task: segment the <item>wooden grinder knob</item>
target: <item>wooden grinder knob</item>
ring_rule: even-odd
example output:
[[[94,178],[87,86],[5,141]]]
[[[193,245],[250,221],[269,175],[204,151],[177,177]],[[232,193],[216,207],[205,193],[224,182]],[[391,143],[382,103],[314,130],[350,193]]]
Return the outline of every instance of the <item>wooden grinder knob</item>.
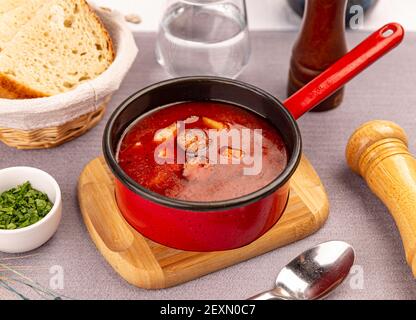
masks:
[[[416,277],[416,159],[409,153],[407,136],[403,129],[393,122],[377,120],[366,123],[356,130],[351,137],[346,148],[346,155],[347,161],[352,170],[361,175],[366,181],[371,190],[375,193],[388,208],[398,227],[404,247],[407,261]]]

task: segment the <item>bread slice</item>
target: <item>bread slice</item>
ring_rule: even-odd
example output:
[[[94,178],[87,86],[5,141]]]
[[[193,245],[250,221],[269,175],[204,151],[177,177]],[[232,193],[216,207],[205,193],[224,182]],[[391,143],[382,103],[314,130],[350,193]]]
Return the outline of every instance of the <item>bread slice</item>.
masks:
[[[115,55],[111,39],[98,17],[93,12],[84,0],[52,0],[45,3],[31,20],[21,28],[12,40],[8,42],[0,55],[0,98],[31,98],[51,96],[71,90],[80,84],[98,76],[110,66],[114,59]]]
[[[18,7],[26,2],[28,0],[0,0],[0,15],[1,15],[5,13]]]
[[[19,29],[27,23],[34,17],[36,13],[40,8],[47,0],[26,0],[25,4],[18,7],[7,12],[0,16],[0,51],[4,48],[7,43],[15,36]]]

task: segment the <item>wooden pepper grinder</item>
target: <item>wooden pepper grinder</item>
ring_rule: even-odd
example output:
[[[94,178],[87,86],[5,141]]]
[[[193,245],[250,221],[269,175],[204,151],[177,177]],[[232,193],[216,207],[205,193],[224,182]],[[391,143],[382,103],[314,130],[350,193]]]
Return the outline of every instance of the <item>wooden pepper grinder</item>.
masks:
[[[293,48],[290,64],[288,87],[288,95],[290,96],[326,69],[337,60],[347,53],[347,46],[345,36],[345,16],[347,0],[306,0],[306,6],[301,30]],[[340,105],[343,99],[344,88],[343,87],[312,110],[315,111],[326,111],[335,108]]]
[[[416,160],[409,152],[407,138],[403,129],[393,122],[377,120],[369,122],[363,125],[353,133],[347,145],[346,154],[347,161],[350,167],[364,178],[370,188],[382,201],[386,205],[394,219],[400,232],[408,263],[416,278]]]

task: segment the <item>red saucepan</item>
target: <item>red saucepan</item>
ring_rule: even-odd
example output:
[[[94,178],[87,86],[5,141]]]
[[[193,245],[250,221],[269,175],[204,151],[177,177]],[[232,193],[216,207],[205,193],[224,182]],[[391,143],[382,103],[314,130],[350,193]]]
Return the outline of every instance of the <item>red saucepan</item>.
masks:
[[[289,190],[289,180],[297,168],[301,155],[301,136],[295,120],[318,104],[383,55],[399,44],[403,40],[404,30],[399,24],[392,23],[381,28],[319,76],[283,103],[264,91],[248,84],[233,80],[213,77],[191,77],[168,80],[148,87],[135,94],[122,104],[112,115],[105,130],[103,147],[106,160],[115,177],[115,188],[117,203],[126,220],[137,230],[146,237],[167,246],[185,250],[198,251],[213,251],[237,248],[248,244],[257,239],[270,229],[279,219],[283,213],[288,200]],[[149,191],[131,179],[120,167],[117,162],[117,149],[124,132],[133,121],[158,107],[185,101],[205,101],[207,100],[219,101],[242,106],[268,119],[270,123],[278,129],[286,145],[289,156],[288,164],[283,173],[267,186],[253,193],[236,199],[214,202],[194,202],[172,199]]]

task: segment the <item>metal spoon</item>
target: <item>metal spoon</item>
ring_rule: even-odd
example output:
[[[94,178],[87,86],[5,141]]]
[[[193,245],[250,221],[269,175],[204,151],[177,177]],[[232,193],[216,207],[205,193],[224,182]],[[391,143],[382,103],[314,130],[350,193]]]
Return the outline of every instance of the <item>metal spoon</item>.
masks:
[[[347,243],[340,241],[329,241],[321,244],[306,251],[292,261],[280,271],[276,279],[276,287],[269,291],[264,292],[250,298],[248,300],[310,300],[323,299],[339,285],[343,282],[348,275],[350,270],[354,263],[355,256],[354,249]]]

